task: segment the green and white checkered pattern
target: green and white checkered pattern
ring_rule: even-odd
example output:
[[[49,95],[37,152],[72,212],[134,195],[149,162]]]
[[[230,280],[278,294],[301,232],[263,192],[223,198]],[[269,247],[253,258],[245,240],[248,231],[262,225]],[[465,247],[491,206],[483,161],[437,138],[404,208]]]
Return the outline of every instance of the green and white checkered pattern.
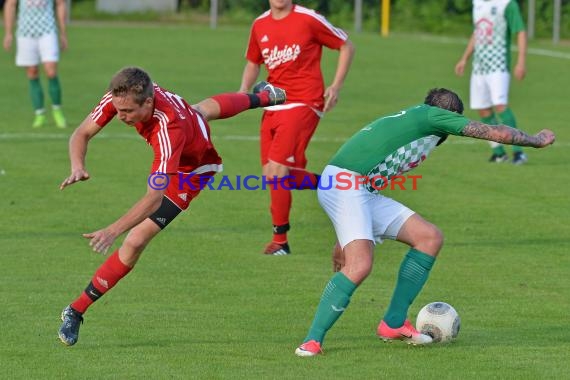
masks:
[[[495,73],[506,73],[510,71],[510,48],[512,36],[524,31],[525,27],[517,0],[473,0],[473,21],[475,30],[474,34],[475,38],[473,64],[473,74],[478,75],[485,75]]]
[[[394,176],[407,172],[417,166],[420,162],[425,160],[430,153],[436,146],[440,138],[436,136],[432,135],[415,140],[410,143],[399,148],[394,152],[390,154],[367,174],[368,178],[371,179],[375,176],[381,176],[385,178],[378,178],[375,182],[375,187],[382,188],[386,185],[384,179],[389,180]],[[378,193],[378,190],[373,187],[370,183],[366,183],[366,190],[372,193]]]
[[[498,72],[508,72],[507,51],[507,22],[498,22],[491,24],[482,22],[477,25],[475,36],[475,48],[473,66],[474,74],[488,74]]]
[[[54,0],[19,0],[18,5],[19,8],[18,13],[17,34],[21,37],[38,38],[44,35],[52,33],[57,33],[54,8]]]

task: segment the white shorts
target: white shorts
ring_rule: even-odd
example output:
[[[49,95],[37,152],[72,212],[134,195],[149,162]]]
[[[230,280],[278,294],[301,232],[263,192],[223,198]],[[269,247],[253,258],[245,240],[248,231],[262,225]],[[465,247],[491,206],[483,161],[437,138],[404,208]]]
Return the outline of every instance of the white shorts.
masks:
[[[346,186],[347,172],[354,177],[362,175],[351,171],[334,166],[328,164],[321,175],[320,186],[317,191],[319,202],[331,220],[335,229],[338,241],[343,248],[349,243],[355,240],[360,239],[381,243],[383,239],[390,239],[395,240],[402,226],[408,218],[416,212],[390,198],[377,194],[370,193],[360,184],[356,190],[353,185],[349,190],[344,190]],[[337,173],[343,173],[343,183],[336,182]],[[337,183],[341,189],[336,188]]]
[[[470,108],[476,110],[490,108],[497,105],[508,105],[508,99],[510,79],[510,75],[507,71],[503,73],[495,73],[484,75],[471,75],[470,88]]]
[[[38,38],[22,37],[17,37],[16,61],[16,65],[26,67],[39,65],[40,63],[51,62],[58,62],[59,58],[59,50],[58,37],[56,33],[51,33]]]

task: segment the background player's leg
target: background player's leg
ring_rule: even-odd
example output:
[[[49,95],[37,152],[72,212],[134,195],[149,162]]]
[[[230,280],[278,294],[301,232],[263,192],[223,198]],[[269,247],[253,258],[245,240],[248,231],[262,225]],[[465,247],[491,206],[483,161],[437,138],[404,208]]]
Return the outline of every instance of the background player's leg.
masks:
[[[515,116],[511,109],[506,105],[502,106],[497,106],[497,115],[501,123],[509,126],[513,128],[517,128],[517,124]],[[515,164],[522,164],[526,162],[527,158],[523,151],[522,147],[516,145],[512,145],[512,150],[514,154],[513,161],[511,161]]]
[[[48,81],[48,91],[52,104],[52,110],[53,116],[55,123],[58,128],[66,128],[66,120],[64,116],[61,108],[62,102],[62,94],[61,87],[57,71],[57,62],[45,62],[44,67]]]
[[[283,179],[289,175],[289,167],[270,160],[268,163],[264,165],[262,171],[267,181],[270,193],[270,210],[273,227],[273,233],[272,242],[267,245],[264,251],[265,254],[274,255],[285,255],[291,253],[288,244],[287,232],[290,228],[289,221],[290,211],[292,203],[292,195],[289,189],[289,181]]]
[[[492,150],[492,155],[489,161],[492,162],[503,162],[509,160],[503,145],[499,143],[495,142],[489,141],[489,145],[491,146]],[[501,123],[497,118],[497,116],[492,108],[487,108],[478,110],[479,115],[480,119],[483,123],[491,125],[496,125]]]
[[[29,88],[30,96],[35,115],[33,124],[32,125],[33,128],[38,128],[42,127],[45,123],[44,95],[39,76],[39,70],[38,66],[28,66],[26,70],[27,77],[29,81]]]

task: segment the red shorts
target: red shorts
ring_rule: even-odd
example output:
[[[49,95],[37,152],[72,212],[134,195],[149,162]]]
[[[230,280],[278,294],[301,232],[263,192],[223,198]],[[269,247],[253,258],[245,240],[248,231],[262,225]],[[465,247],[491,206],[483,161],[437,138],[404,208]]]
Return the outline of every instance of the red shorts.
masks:
[[[301,106],[290,109],[275,111],[265,111],[262,118],[261,129],[261,164],[264,165],[270,160],[289,167],[301,168],[305,168],[307,163],[305,152],[309,142],[317,127],[320,118],[309,106]]]
[[[164,194],[164,196],[171,200],[174,203],[182,210],[186,210],[192,200],[198,196],[202,188],[209,178],[211,178],[215,175],[215,171],[203,174],[190,176],[189,174],[179,173],[173,175],[169,175],[169,182]]]

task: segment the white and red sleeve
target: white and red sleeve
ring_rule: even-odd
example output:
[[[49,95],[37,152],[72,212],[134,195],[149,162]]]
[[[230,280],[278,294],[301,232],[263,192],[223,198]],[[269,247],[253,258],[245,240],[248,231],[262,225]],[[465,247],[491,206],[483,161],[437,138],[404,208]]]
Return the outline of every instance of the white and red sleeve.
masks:
[[[91,114],[92,119],[96,122],[97,125],[103,127],[110,122],[117,113],[115,108],[112,103],[112,94],[108,91],[102,98],[98,105],[94,108]]]
[[[325,17],[312,10],[300,7],[296,7],[296,12],[306,15],[309,18],[311,27],[312,34],[319,43],[331,49],[338,50],[345,43],[348,38],[347,33],[331,24]]]

